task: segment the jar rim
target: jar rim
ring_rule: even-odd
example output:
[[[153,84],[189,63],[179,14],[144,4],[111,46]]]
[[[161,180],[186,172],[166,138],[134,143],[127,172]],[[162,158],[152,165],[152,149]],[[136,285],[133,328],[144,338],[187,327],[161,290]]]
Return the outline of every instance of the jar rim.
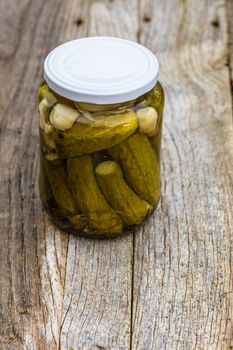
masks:
[[[124,102],[135,99],[151,90],[157,82],[158,78],[159,65],[156,56],[147,48],[135,42],[125,39],[110,37],[89,37],[70,41],[63,44],[52,50],[47,56],[44,63],[44,77],[50,88],[59,94],[71,100],[87,103],[100,104],[111,104]]]

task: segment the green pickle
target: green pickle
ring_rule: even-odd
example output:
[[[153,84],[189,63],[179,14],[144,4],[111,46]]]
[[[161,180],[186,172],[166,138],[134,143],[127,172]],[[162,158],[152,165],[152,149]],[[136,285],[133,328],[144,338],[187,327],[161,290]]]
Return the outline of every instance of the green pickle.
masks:
[[[46,162],[42,155],[40,157],[40,163],[39,182],[39,189],[40,197],[45,208],[49,208],[50,205],[54,206],[53,205],[54,199],[47,174],[46,167]]]
[[[122,168],[126,179],[128,183],[140,197],[147,201],[153,206],[158,200],[160,196],[160,186],[159,163],[155,153],[147,137],[143,135],[137,133],[120,144],[108,150],[111,156],[117,161],[118,161]]]
[[[122,171],[120,167],[117,162],[111,161],[106,161],[101,163],[97,166],[95,171],[96,173],[98,182],[103,193],[105,197],[111,205],[118,213],[126,225],[134,225],[140,224],[149,212],[151,210],[151,206],[134,193],[134,192],[127,184],[123,178]]]
[[[99,231],[110,235],[120,233],[122,230],[122,222],[117,212],[110,207],[100,190],[95,180],[93,165],[90,156],[83,156],[76,159],[69,159],[67,163],[68,183],[76,202],[81,210],[88,219],[89,223],[88,231],[94,233]]]
[[[121,142],[136,131],[138,124],[136,113],[131,111],[111,116],[99,117],[93,122],[84,119],[81,121],[77,120],[73,127],[65,131],[55,131],[54,138],[55,143],[58,155],[58,157],[62,159],[69,158],[74,158],[82,155],[91,153],[109,148]]]
[[[160,173],[160,157],[164,95],[163,89],[158,82],[151,91],[136,99],[131,101],[109,105],[99,105],[70,100],[56,93],[44,82],[38,90],[38,106],[40,117],[40,136],[41,150],[39,184],[40,198],[45,209],[54,223],[65,230],[78,235],[94,238],[113,238],[132,231],[135,226],[140,226],[156,207],[159,201],[161,188]]]
[[[69,215],[74,214],[76,213],[75,204],[72,198],[71,192],[70,191],[67,185],[67,180],[65,170],[63,165],[62,162],[57,160],[53,161],[44,160],[46,169],[46,173],[48,178],[51,190],[52,190],[53,196],[58,206],[64,213]]]

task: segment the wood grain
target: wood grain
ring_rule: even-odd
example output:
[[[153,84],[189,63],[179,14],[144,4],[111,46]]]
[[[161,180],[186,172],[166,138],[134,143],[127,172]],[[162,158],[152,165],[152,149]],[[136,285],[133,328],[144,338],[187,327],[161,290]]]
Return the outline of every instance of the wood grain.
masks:
[[[140,41],[158,54],[161,65],[161,78],[167,95],[164,125],[162,176],[163,180],[163,191],[160,208],[136,237],[135,243],[133,321],[132,349],[209,349],[229,349],[232,344],[232,306],[233,302],[232,285],[231,244],[233,219],[232,212],[233,194],[232,190],[233,178],[233,148],[231,102],[227,61],[227,23],[225,3],[221,1],[172,1],[154,2],[143,0],[141,10],[141,30]],[[143,17],[152,19],[143,24]],[[170,21],[163,20],[170,14]]]
[[[232,95],[232,99],[233,97],[233,19],[232,21],[233,15],[233,1],[231,0],[226,0],[226,6],[227,4],[226,10],[227,8],[228,26],[228,36],[229,54],[229,61],[228,61],[230,72],[230,79],[231,77],[230,83]]]
[[[42,211],[37,192],[38,154],[38,123],[35,102],[36,90],[42,77],[41,63],[45,55],[57,41],[58,28],[54,21],[55,15],[61,18],[61,2],[57,1],[55,7],[53,2],[21,1],[19,7],[15,1],[11,2],[4,1],[3,8],[1,12],[3,32],[0,55],[1,87],[1,121],[0,157],[1,165],[1,199],[0,203],[1,223],[0,263],[1,268],[0,281],[0,296],[1,300],[0,317],[0,349],[57,349],[59,341],[59,335],[67,245],[68,236],[59,232],[49,223]]]
[[[38,152],[38,122],[35,101],[36,89],[41,79],[43,57],[51,48],[64,41],[91,34],[116,34],[113,26],[101,26],[101,20],[96,27],[98,18],[94,18],[100,9],[112,12],[107,3],[93,3],[91,11],[88,0],[67,2],[25,3],[21,13],[13,13],[16,17],[14,32],[21,28],[16,43],[14,35],[9,43],[3,43],[2,66],[2,77],[9,75],[7,86],[9,97],[2,96],[3,108],[7,113],[8,119],[2,114],[1,161],[4,168],[4,175],[1,181],[2,199],[1,203],[2,231],[1,252],[1,266],[5,266],[0,278],[1,284],[1,349],[68,349],[72,347],[76,349],[119,348],[129,348],[130,336],[132,255],[133,249],[131,236],[111,242],[107,241],[98,242],[74,237],[61,232],[52,226],[42,211],[37,192]],[[136,37],[135,22],[130,23],[125,19],[120,36]],[[7,34],[13,21],[10,16],[4,25]],[[118,6],[124,22],[122,3]],[[89,27],[90,19],[92,15],[93,28]],[[12,14],[11,3],[8,13]],[[129,10],[134,10],[129,3]]]
[[[75,349],[127,349],[130,345],[131,290],[132,284],[131,278],[132,274],[132,256],[133,252],[132,235],[122,239],[111,241],[94,241],[70,237],[68,249],[66,280],[64,294],[64,306],[61,333],[61,349],[67,349],[71,347]],[[126,6],[124,1],[113,2],[105,1],[93,1],[89,9],[88,28],[88,35],[93,36],[100,35],[105,36],[118,36],[136,40],[137,20],[135,1],[129,0]],[[121,21],[121,27],[117,24]]]
[[[231,27],[227,26],[231,6],[223,0],[166,0],[162,1],[142,0],[88,0],[10,1],[2,0],[0,4],[1,35],[0,40],[0,161],[1,166],[0,189],[0,350],[53,350],[120,349],[147,350],[154,349],[223,350],[233,348],[232,333],[233,296],[231,259],[233,222],[233,144],[229,65],[228,63]],[[42,62],[48,51],[61,42],[88,35],[109,35],[138,40],[158,54],[161,65],[161,79],[167,95],[164,127],[162,172],[163,176],[163,194],[159,209],[141,230],[133,235],[112,241],[94,241],[75,237],[62,232],[53,226],[42,211],[37,188],[38,160],[38,119],[35,100],[36,90],[42,78]]]

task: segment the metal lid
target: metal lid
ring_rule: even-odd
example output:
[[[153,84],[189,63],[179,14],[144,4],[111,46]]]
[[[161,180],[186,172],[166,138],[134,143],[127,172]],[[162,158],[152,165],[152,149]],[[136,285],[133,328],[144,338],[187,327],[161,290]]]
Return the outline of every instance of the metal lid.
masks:
[[[153,53],[143,46],[137,43],[123,39],[110,37],[90,37],[67,42],[57,47],[49,53],[45,60],[44,67],[44,77],[50,87],[59,94],[69,99],[76,101],[99,104],[107,104],[118,103],[132,100],[151,90],[157,81],[159,67],[157,59]]]

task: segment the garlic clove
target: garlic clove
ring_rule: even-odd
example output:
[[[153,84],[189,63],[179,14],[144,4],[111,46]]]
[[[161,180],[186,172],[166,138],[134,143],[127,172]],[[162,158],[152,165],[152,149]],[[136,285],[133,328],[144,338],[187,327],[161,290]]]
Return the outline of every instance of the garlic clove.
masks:
[[[139,126],[139,131],[142,133],[147,135],[148,136],[153,136],[155,135],[157,131],[156,128],[158,120],[158,114],[156,110],[152,107],[147,107],[145,108],[139,109],[136,113],[138,118]]]
[[[75,109],[65,104],[64,104],[58,103],[60,104],[55,105],[52,110],[50,114],[50,122],[55,129],[59,130],[63,130],[63,131],[71,128],[76,120],[79,116],[79,112]]]
[[[42,99],[38,107],[40,115],[40,126],[43,130],[44,128],[45,122],[47,122],[49,118],[49,113],[50,115],[51,108],[49,104],[46,99]]]

